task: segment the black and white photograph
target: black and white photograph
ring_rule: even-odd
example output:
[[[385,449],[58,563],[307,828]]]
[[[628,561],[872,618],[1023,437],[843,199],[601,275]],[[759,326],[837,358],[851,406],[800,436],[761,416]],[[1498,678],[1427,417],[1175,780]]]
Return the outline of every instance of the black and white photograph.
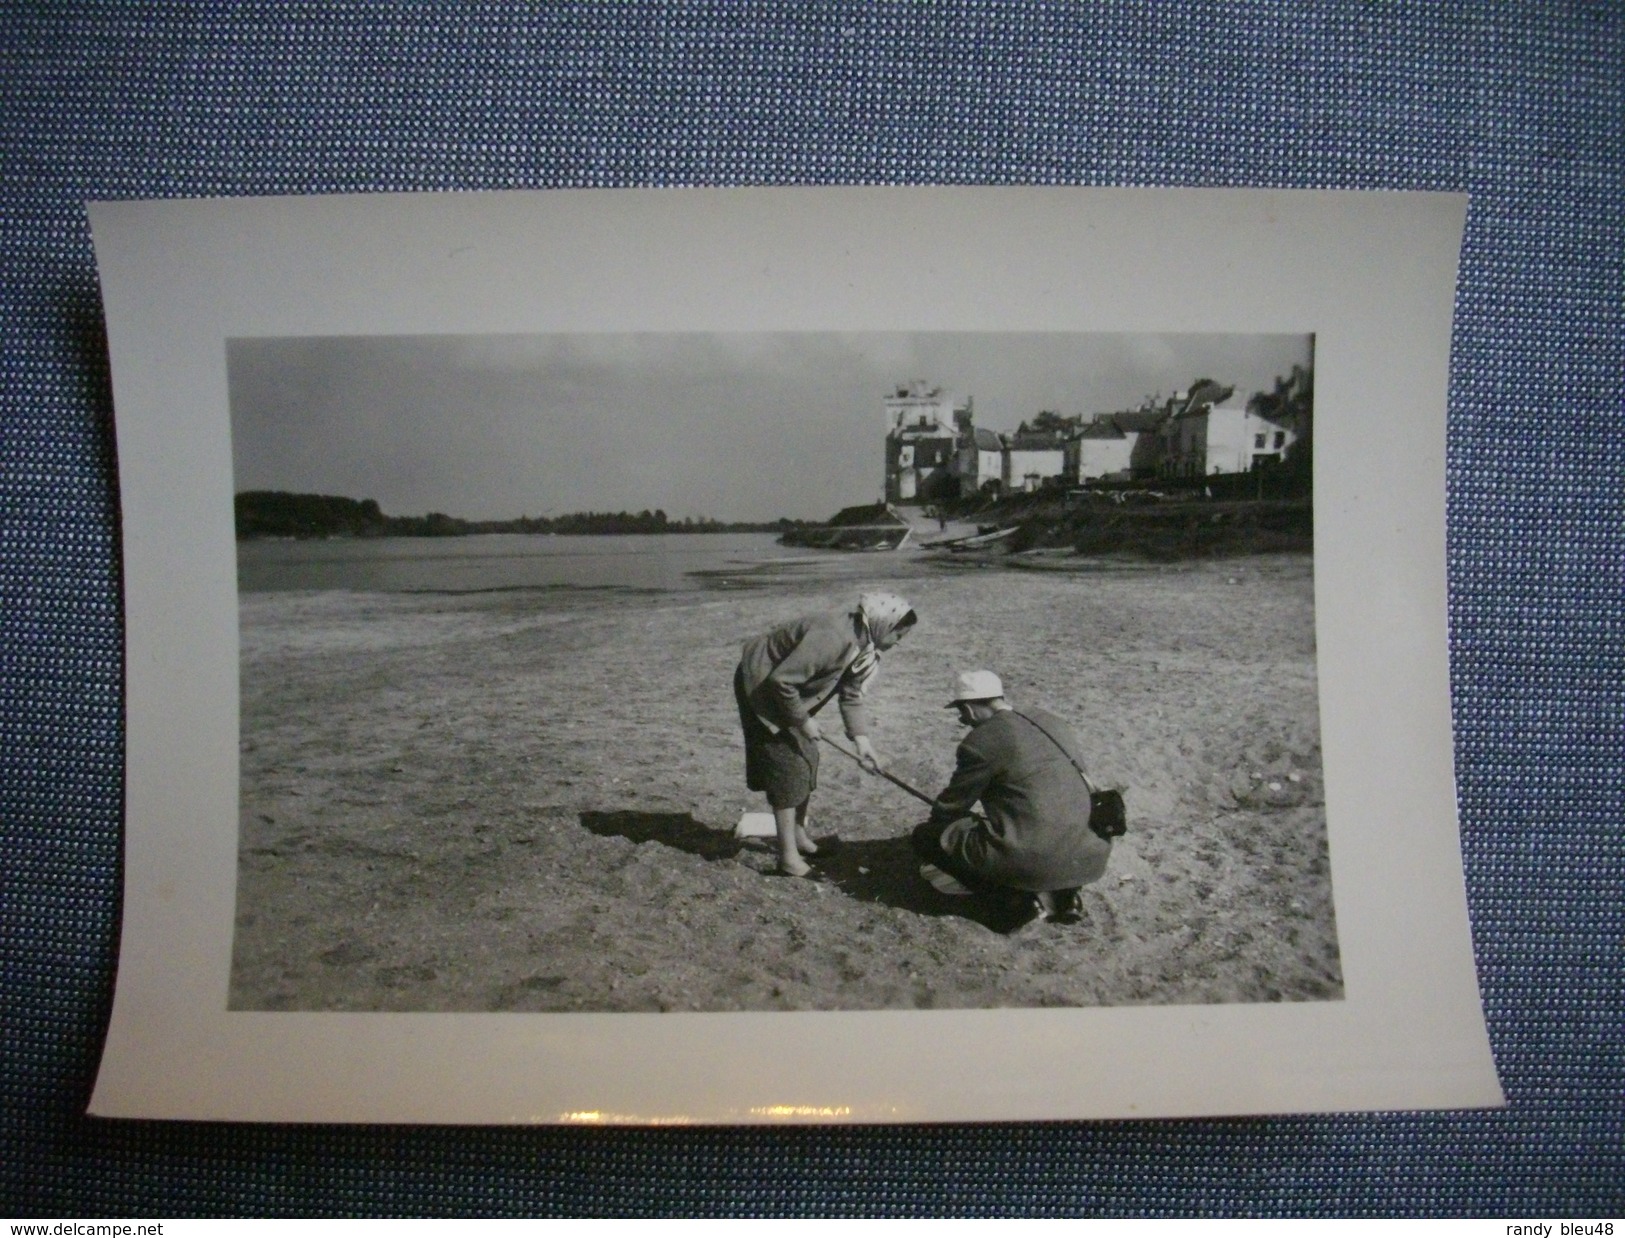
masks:
[[[126,869],[118,980],[93,1113],[223,1120],[636,1124],[924,1121],[1197,1115],[1497,1103],[1467,931],[1450,762],[1441,467],[1451,299],[1465,204],[1453,196],[936,189],[445,195],[106,204],[92,208],[114,369],[129,641]]]
[[[228,342],[241,638],[241,809],[231,1008],[249,1010],[442,1011],[678,1011],[923,1009],[1337,1000],[1342,989],[1322,790],[1313,603],[1313,340],[1305,335],[716,334],[234,339]]]

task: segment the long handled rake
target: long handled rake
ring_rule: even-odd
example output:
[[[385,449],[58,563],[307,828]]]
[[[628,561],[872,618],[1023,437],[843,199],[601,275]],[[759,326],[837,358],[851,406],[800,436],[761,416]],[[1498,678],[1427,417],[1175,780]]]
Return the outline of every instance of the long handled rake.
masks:
[[[920,869],[920,875],[944,895],[966,896],[974,892],[950,874],[933,864],[927,864]],[[877,768],[875,772],[896,786],[925,803],[934,804],[932,798],[911,785],[882,768]],[[826,736],[820,736],[824,741],[850,759],[862,765],[859,755]]]
[[[930,804],[934,802],[932,798],[886,770],[878,767],[874,772],[901,789],[923,802]],[[857,753],[846,748],[827,736],[819,736],[829,745],[858,764],[864,765]]]
[[[746,812],[735,827],[734,836],[740,838],[772,836],[776,832],[772,813]],[[879,775],[914,797],[927,804],[933,803],[932,798],[884,769],[876,769]],[[821,736],[824,742],[867,770],[858,754],[826,736]]]

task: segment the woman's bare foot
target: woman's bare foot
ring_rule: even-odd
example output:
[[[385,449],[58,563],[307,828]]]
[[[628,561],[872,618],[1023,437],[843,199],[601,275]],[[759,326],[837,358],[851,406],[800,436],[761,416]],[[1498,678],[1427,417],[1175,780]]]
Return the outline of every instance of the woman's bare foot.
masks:
[[[798,856],[792,860],[781,857],[777,867],[777,872],[782,875],[804,878],[810,876],[814,870]]]
[[[795,828],[795,840],[798,851],[803,855],[813,855],[818,853],[819,848],[810,835],[799,822]]]

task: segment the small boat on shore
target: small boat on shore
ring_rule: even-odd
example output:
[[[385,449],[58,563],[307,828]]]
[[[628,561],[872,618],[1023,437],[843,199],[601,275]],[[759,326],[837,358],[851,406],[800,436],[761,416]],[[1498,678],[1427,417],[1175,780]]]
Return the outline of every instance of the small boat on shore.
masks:
[[[990,547],[1013,535],[1020,526],[1012,526],[980,533],[974,535],[933,543],[933,548],[945,549],[953,553],[957,553]]]

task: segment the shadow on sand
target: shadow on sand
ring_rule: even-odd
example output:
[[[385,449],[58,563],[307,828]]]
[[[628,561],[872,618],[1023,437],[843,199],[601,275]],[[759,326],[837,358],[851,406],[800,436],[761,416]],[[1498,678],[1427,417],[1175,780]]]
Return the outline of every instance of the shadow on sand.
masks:
[[[994,932],[1006,933],[1021,920],[1025,900],[994,895],[950,896],[941,894],[919,876],[920,861],[913,853],[906,833],[890,839],[846,843],[835,837],[816,838],[820,853],[809,858],[816,872],[829,884],[854,900],[879,904],[929,917],[955,916],[975,922]],[[756,838],[739,840],[728,830],[714,829],[687,813],[618,810],[582,812],[580,819],[585,829],[599,836],[624,838],[635,843],[656,842],[709,861],[751,857],[759,861],[749,865],[766,875],[774,865],[774,852],[770,840]]]
[[[654,841],[709,861],[735,858],[742,849],[742,843],[729,832],[716,830],[697,820],[689,813],[617,810],[613,811],[585,811],[580,816],[581,823],[589,832],[604,837],[620,837],[639,844]]]

